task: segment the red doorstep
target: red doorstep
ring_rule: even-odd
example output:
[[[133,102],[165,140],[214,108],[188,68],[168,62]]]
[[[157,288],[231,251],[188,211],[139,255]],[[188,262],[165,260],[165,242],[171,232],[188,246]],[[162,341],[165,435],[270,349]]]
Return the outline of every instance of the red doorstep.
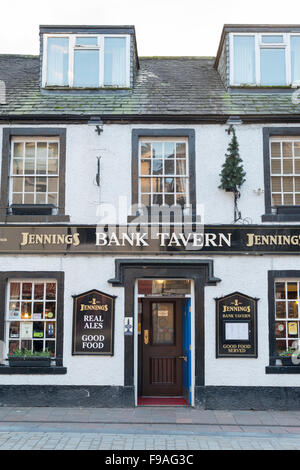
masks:
[[[188,406],[188,404],[184,398],[182,397],[138,397],[138,406]]]

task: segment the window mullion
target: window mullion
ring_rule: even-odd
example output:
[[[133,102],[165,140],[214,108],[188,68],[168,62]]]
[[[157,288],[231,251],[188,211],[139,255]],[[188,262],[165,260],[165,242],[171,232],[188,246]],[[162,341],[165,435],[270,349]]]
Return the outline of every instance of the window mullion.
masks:
[[[69,38],[69,74],[68,72],[69,79],[69,86],[72,87],[74,86],[74,63],[75,37],[74,35],[70,35]]]

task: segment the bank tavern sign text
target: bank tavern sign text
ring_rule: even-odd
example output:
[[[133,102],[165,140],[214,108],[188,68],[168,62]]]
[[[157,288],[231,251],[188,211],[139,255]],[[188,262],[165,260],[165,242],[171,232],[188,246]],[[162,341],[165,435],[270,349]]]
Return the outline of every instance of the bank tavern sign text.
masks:
[[[213,253],[217,254],[252,253],[300,254],[300,229],[296,226],[257,226],[252,225],[232,226],[205,226],[200,230],[193,227],[171,227],[168,231],[161,227],[143,227],[139,228],[128,226],[101,229],[96,226],[23,226],[14,226],[2,225],[0,229],[0,254],[6,253],[17,254],[21,253],[28,254],[48,253],[57,254],[62,253],[69,254],[106,254],[113,253],[136,254],[152,254],[173,252],[178,254],[195,253]]]

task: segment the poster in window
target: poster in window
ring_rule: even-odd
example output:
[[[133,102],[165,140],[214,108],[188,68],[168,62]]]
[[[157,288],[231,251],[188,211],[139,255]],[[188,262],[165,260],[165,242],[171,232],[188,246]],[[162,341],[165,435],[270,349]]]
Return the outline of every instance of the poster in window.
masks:
[[[21,322],[20,325],[20,333],[21,339],[32,339],[33,331],[33,322]]]

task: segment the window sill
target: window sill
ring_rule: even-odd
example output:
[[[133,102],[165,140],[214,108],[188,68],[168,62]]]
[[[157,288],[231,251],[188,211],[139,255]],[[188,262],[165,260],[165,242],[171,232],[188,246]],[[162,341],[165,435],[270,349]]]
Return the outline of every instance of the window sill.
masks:
[[[19,374],[26,375],[60,375],[67,374],[67,368],[65,367],[60,366],[40,367],[15,367],[11,367],[3,365],[0,365],[0,375],[15,375]]]
[[[299,366],[293,365],[287,365],[285,366],[267,366],[265,370],[266,372],[266,374],[300,374],[300,364]]]
[[[13,222],[20,223],[18,222],[30,223],[34,223],[57,222],[69,222],[70,220],[70,216],[60,214],[62,215],[9,215],[1,216],[0,218],[0,222],[4,222],[8,223]]]
[[[282,214],[284,213],[278,214],[265,214],[261,216],[262,220],[262,222],[300,222],[300,211],[297,213],[290,213]]]

